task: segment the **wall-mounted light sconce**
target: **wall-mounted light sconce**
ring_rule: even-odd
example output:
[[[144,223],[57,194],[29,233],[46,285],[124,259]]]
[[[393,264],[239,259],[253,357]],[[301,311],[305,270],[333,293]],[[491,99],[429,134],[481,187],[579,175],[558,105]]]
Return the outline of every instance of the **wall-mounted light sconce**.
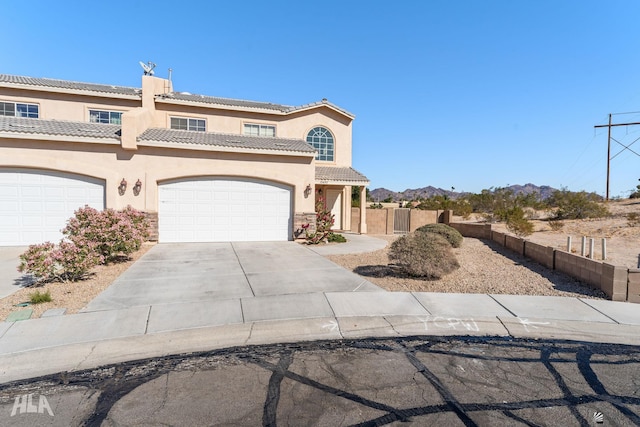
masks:
[[[140,179],[138,179],[135,184],[133,188],[134,195],[136,195],[137,196],[140,192],[142,187],[142,183]]]
[[[304,192],[305,199],[307,197],[308,197],[312,190],[311,184],[308,184],[305,189]]]
[[[122,195],[126,192],[127,185],[127,181],[123,178],[118,187],[119,194]]]

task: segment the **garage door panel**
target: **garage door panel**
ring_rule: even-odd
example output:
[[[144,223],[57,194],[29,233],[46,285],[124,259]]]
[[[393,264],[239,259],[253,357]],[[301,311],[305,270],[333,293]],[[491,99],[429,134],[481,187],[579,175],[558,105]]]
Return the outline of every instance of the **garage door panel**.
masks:
[[[0,245],[25,245],[43,242],[47,240],[56,241],[62,238],[61,230],[77,209],[85,205],[104,210],[104,181],[67,173],[28,169],[0,169],[0,229]]]
[[[205,178],[179,180],[159,185],[159,241],[164,242],[211,241],[249,241],[288,240],[291,233],[291,190],[280,185],[264,181],[243,179]],[[171,218],[179,215],[191,217],[195,220],[189,224]],[[192,189],[195,197],[191,197],[181,191],[187,188]]]

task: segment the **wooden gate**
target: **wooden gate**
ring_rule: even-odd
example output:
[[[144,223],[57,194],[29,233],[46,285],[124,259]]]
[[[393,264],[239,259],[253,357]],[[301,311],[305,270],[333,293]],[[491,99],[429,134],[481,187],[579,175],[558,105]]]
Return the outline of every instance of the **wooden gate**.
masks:
[[[409,233],[410,229],[410,213],[411,209],[407,208],[394,208],[394,234],[405,234]]]

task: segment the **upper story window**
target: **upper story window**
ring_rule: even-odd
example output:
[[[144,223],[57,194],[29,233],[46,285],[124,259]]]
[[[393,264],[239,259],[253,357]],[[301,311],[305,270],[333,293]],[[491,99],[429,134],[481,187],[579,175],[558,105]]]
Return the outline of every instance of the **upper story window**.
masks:
[[[276,127],[272,125],[253,124],[249,123],[244,123],[244,135],[254,136],[271,137],[275,137],[276,133]]]
[[[23,117],[32,118],[39,118],[39,106],[36,104],[32,104],[9,102],[0,102],[0,115],[5,116]]]
[[[329,130],[323,127],[315,127],[307,134],[306,141],[317,150],[319,150],[315,160],[328,161],[334,161],[334,140],[333,136]]]
[[[171,117],[171,129],[197,131],[206,132],[206,123],[204,119],[186,118]]]
[[[93,110],[89,110],[90,122],[93,123],[119,124],[121,124],[121,120],[122,112],[110,111]]]

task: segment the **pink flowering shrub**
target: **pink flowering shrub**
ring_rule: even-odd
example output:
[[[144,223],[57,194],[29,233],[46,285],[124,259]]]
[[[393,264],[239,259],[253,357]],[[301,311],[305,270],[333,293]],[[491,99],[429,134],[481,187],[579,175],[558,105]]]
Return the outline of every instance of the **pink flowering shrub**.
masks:
[[[86,246],[79,246],[72,242],[66,241],[61,241],[59,245],[48,242],[37,245],[31,245],[25,253],[20,256],[21,263],[17,269],[21,272],[26,272],[32,274],[37,281],[45,282],[56,281],[76,281],[85,277],[92,268],[102,262],[102,257],[96,250],[96,244],[90,243]]]
[[[62,231],[66,238],[57,245],[50,242],[30,246],[24,254],[20,255],[21,263],[17,270],[21,272],[31,273],[38,281],[76,281],[84,278],[93,267],[99,264],[108,263],[137,251],[149,235],[149,224],[144,214],[130,207],[120,211],[109,209],[101,211],[86,206],[77,210]]]
[[[55,248],[55,244],[50,242],[46,242],[41,244],[30,245],[26,252],[20,255],[20,264],[18,268],[18,271],[32,274],[37,280],[51,280],[57,276],[57,267],[53,258],[52,253]]]
[[[332,233],[331,228],[333,226],[335,219],[330,210],[327,210],[324,198],[318,195],[316,198],[315,211],[316,209],[316,228],[315,232],[311,233],[305,228],[306,243],[311,244],[316,244],[327,241],[329,235]]]
[[[86,246],[91,242],[96,243],[98,253],[103,256],[105,263],[112,262],[122,255],[126,256],[138,250],[149,234],[149,225],[143,213],[130,207],[120,211],[109,209],[102,211],[86,206],[77,210],[74,217],[69,220],[63,232],[68,239],[79,246]]]

